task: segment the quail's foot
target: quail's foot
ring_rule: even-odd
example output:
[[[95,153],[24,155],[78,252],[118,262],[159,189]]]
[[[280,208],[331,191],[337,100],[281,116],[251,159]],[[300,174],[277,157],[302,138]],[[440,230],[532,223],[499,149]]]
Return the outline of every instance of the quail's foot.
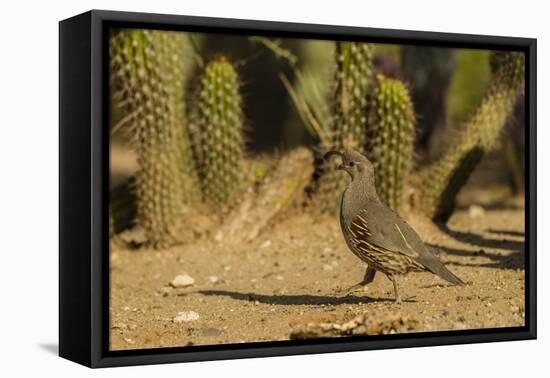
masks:
[[[336,296],[340,298],[346,297],[352,294],[362,288],[364,289],[362,290],[366,290],[367,287],[363,284],[357,284],[348,288],[337,293]]]

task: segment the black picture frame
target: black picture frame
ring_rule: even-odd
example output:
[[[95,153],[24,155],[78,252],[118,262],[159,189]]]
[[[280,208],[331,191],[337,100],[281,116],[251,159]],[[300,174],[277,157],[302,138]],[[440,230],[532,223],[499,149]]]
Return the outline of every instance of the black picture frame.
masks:
[[[536,39],[335,26],[214,18],[92,10],[59,23],[59,186],[60,220],[59,231],[59,356],[90,367],[100,367],[256,357],[457,344],[536,339],[536,162]],[[526,53],[526,154],[526,235],[525,327],[520,327],[329,339],[147,349],[123,351],[109,351],[109,305],[108,174],[109,170],[108,99],[108,64],[107,59],[108,31],[111,26],[120,26],[175,30],[264,35],[284,37],[360,40],[373,42],[520,51]]]

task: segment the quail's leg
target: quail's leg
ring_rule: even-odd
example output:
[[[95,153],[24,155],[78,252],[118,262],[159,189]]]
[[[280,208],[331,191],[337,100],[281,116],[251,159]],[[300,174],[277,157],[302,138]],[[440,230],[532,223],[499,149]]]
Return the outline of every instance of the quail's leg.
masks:
[[[343,297],[347,296],[360,288],[365,286],[371,283],[374,279],[376,272],[375,268],[368,267],[365,273],[364,277],[362,281],[348,288],[338,295],[339,297]]]
[[[388,275],[388,277],[391,281],[393,285],[394,289],[395,297],[395,303],[401,303],[401,299],[399,295],[398,290],[396,279],[394,275]]]

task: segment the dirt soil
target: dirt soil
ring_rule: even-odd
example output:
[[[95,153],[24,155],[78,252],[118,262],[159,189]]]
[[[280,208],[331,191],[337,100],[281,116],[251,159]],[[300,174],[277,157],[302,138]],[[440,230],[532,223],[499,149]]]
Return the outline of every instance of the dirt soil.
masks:
[[[426,242],[438,248],[440,257],[450,270],[469,284],[465,287],[454,287],[430,273],[412,273],[398,280],[403,303],[394,304],[392,283],[380,272],[367,290],[342,298],[336,297],[339,291],[361,280],[366,266],[346,248],[336,217],[327,216],[315,218],[296,209],[252,242],[240,245],[225,245],[221,236],[210,235],[190,244],[173,247],[169,250],[128,249],[115,242],[111,249],[110,345],[113,350],[281,340],[288,340],[294,331],[319,324],[341,324],[363,315],[369,324],[367,333],[417,332],[519,326],[524,325],[524,208],[522,198],[512,197],[504,186],[469,187],[461,196],[459,207],[444,229],[414,216],[409,216],[408,220]],[[192,287],[174,288],[169,283],[179,274],[187,274],[196,280]]]

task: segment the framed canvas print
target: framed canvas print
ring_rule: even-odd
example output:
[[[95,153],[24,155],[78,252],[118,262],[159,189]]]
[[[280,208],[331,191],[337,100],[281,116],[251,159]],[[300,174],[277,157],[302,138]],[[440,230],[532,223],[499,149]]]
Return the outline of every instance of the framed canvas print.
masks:
[[[92,11],[60,22],[60,356],[91,367],[97,367],[529,339],[536,338],[536,203],[535,186],[536,43],[534,39],[102,11]]]

